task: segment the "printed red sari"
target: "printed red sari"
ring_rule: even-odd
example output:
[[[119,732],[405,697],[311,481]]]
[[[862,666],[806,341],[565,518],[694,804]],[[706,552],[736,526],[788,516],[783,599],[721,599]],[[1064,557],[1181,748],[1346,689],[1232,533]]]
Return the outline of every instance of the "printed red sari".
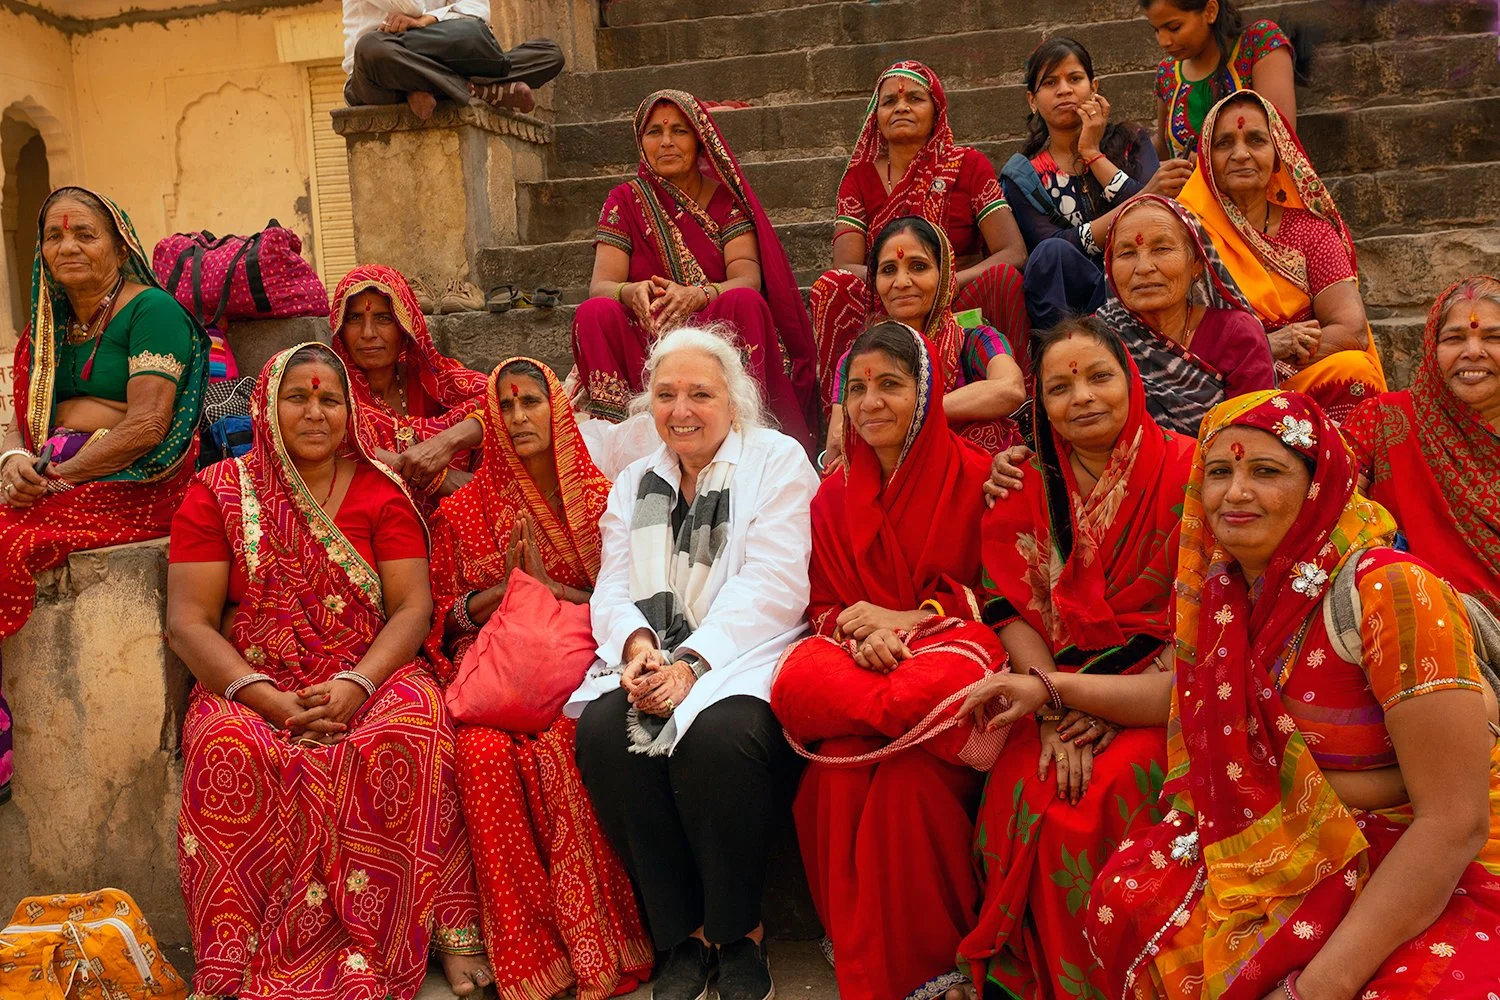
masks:
[[[971,585],[978,577],[978,528],[989,465],[986,453],[953,434],[942,417],[942,378],[931,344],[913,330],[919,349],[918,402],[905,452],[885,486],[875,452],[846,420],[848,459],[843,472],[825,479],[813,501],[810,620],[818,634],[791,647],[778,667],[770,703],[790,736],[802,743],[821,738],[821,756],[859,756],[903,734],[940,698],[985,674],[1005,657],[995,637],[980,624]],[[847,997],[932,998],[965,980],[954,968],[955,947],[973,920],[979,892],[967,854],[982,776],[960,759],[949,734],[870,764],[845,766],[813,762],[804,774],[794,809],[803,857],[816,907],[832,940],[840,994]],[[917,655],[886,675],[859,667],[836,622],[842,610],[862,600],[893,610],[931,609],[949,628],[929,638],[921,625],[907,638]],[[841,707],[855,710],[838,719]]]
[[[469,369],[438,351],[417,301],[404,277],[396,270],[380,265],[362,265],[349,272],[338,285],[331,300],[332,347],[348,368],[351,389],[365,416],[363,429],[376,447],[396,454],[457,424],[482,406],[486,375]],[[376,291],[388,300],[406,339],[398,365],[404,376],[403,384],[407,413],[398,415],[373,389],[352,355],[341,333],[350,301],[364,291]],[[479,456],[463,451],[454,457],[451,468],[468,471],[478,464]]]
[[[199,996],[237,996],[242,1000],[294,996],[306,1000],[410,1000],[423,982],[430,945],[452,953],[480,953],[477,902],[457,794],[452,727],[426,660],[418,659],[395,672],[361,707],[342,742],[329,746],[295,743],[252,710],[195,686],[183,731],[184,778],[178,841],[182,885],[197,963],[193,987]],[[273,357],[261,375],[251,404],[256,440],[249,456],[212,465],[199,476],[215,497],[238,572],[248,583],[230,624],[231,641],[247,662],[285,690],[318,683],[356,666],[386,622],[380,578],[303,484],[281,442],[275,403],[286,363],[301,345]],[[348,447],[361,461],[372,462],[356,425],[364,414],[351,399]],[[399,486],[394,473],[371,464]]]
[[[458,787],[474,853],[486,942],[502,1000],[547,1000],[576,985],[580,1000],[599,1000],[634,989],[649,977],[655,954],[641,923],[629,877],[601,830],[574,759],[576,721],[562,717],[540,734],[514,734],[479,726],[458,726]],[[433,580],[435,624],[428,646],[446,681],[475,640],[466,633],[445,650],[444,625],[455,603],[472,591],[496,586],[505,576],[505,548],[518,517],[526,511],[539,531],[538,544],[548,574],[560,584],[591,590],[600,561],[599,523],[611,485],[590,460],[563,387],[546,365],[532,361],[545,375],[551,403],[552,448],[560,486],[559,506],[553,507],[540,493],[515,450],[502,417],[498,372],[516,358],[503,362],[489,378],[484,404],[486,461],[472,480],[443,501],[433,526]]]
[[[1108,674],[1134,673],[1146,669],[1170,638],[1170,601],[1180,527],[1181,507],[1194,441],[1161,428],[1148,413],[1144,385],[1129,355],[1129,412],[1106,470],[1088,496],[1081,496],[1069,461],[1070,445],[1053,429],[1038,391],[1034,396],[1035,437],[1040,452],[1027,469],[1022,488],[999,502],[984,516],[982,553],[987,600],[983,621],[996,628],[1022,619],[1048,642],[1058,670]],[[1090,785],[1076,806],[1057,794],[1055,776],[1036,776],[1042,739],[1035,719],[1016,722],[1005,751],[989,775],[976,831],[974,854],[985,881],[980,920],[959,949],[974,978],[1018,999],[1088,996],[1102,987],[1106,976],[1089,954],[1078,928],[1092,878],[1117,845],[1159,818],[1155,805],[1164,775],[1165,735],[1161,728],[1126,729],[1094,761]]]
[[[1386,510],[1355,492],[1357,467],[1331,419],[1302,393],[1261,392],[1222,403],[1207,415],[1186,496],[1176,592],[1176,675],[1168,729],[1167,815],[1121,848],[1097,876],[1089,900],[1088,939],[1108,978],[1108,997],[1259,1000],[1320,951],[1414,816],[1409,805],[1369,812],[1348,808],[1329,784],[1325,771],[1369,769],[1397,764],[1383,714],[1400,701],[1440,690],[1481,688],[1465,617],[1456,593],[1425,566],[1389,548],[1396,525]],[[1273,554],[1257,597],[1207,526],[1202,501],[1204,450],[1218,432],[1235,425],[1268,431],[1315,464],[1312,487],[1296,522]],[[1500,746],[1490,756],[1491,836],[1434,923],[1388,955],[1358,995],[1374,1000],[1431,996],[1452,1000],[1484,1000],[1494,987],[1494,934],[1500,934]],[[1349,664],[1332,652],[1320,607],[1326,588],[1343,572],[1355,573],[1363,609],[1361,664]],[[1357,564],[1349,557],[1369,548]]]
[[[615,247],[630,256],[629,281],[642,281],[656,275],[686,286],[726,281],[725,246],[738,237],[753,233],[758,245],[761,291],[739,288],[723,291],[691,319],[695,323],[726,322],[735,329],[752,374],[762,386],[781,430],[810,448],[818,423],[817,359],[807,313],[787,253],[738,163],[708,111],[689,93],[662,89],[644,98],[633,119],[639,152],[638,176],[612,190],[601,211],[595,242]],[[579,378],[588,390],[592,415],[619,422],[632,395],[640,390],[644,361],[654,340],[620,301],[595,296],[581,304],[574,318],[572,345]],[[639,139],[652,110],[664,101],[679,108],[696,134],[699,172],[719,184],[706,210],[651,168]]]
[[[1382,395],[1359,406],[1341,427],[1370,482],[1368,497],[1385,507],[1397,520],[1413,554],[1442,569],[1444,578],[1465,594],[1493,596],[1500,613],[1500,438],[1477,412],[1454,395],[1435,362],[1437,335],[1460,287],[1458,282],[1438,297],[1429,315],[1423,339],[1422,360],[1411,389]]]
[[[839,188],[835,236],[852,230],[864,235],[866,255],[883,227],[899,216],[920,215],[944,232],[959,256],[988,255],[979,226],[988,215],[1008,208],[992,165],[980,150],[956,144],[949,121],[947,95],[936,73],[920,62],[907,60],[893,64],[877,80],[864,123]],[[812,286],[809,301],[815,335],[823,414],[837,401],[835,381],[843,353],[870,321],[870,293],[867,282],[844,270],[829,270]],[[925,146],[887,193],[873,165],[888,153],[875,116],[881,84],[892,76],[906,79],[930,91],[933,104],[933,131]],[[1000,331],[1007,339],[1025,372],[1030,322],[1026,311],[1021,272],[1007,264],[993,265],[957,291],[950,304],[957,314],[978,308],[986,324]]]

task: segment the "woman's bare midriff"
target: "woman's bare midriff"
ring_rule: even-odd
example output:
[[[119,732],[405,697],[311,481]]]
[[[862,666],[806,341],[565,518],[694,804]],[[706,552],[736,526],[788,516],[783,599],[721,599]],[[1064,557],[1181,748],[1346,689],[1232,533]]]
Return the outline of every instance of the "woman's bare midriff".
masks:
[[[63,427],[76,431],[95,431],[101,429],[112,429],[125,418],[127,407],[126,403],[92,397],[75,397],[58,403],[54,408],[52,420],[54,427]]]
[[[1409,799],[1399,765],[1379,769],[1359,771],[1324,770],[1324,776],[1346,807],[1367,811],[1392,808],[1408,803]]]

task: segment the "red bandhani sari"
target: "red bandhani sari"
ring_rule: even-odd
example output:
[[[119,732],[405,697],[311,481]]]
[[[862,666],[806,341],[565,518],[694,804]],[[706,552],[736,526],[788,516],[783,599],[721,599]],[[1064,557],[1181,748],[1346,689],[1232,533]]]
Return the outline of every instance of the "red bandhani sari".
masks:
[[[1439,296],[1427,320],[1421,360],[1412,389],[1380,396],[1359,406],[1342,426],[1370,482],[1369,496],[1393,514],[1415,555],[1442,569],[1443,577],[1465,594],[1490,594],[1500,603],[1500,438],[1474,409],[1458,399],[1445,381],[1435,358],[1437,335],[1460,287],[1457,283]]]
[[[352,393],[363,409],[364,429],[377,448],[396,453],[452,427],[482,407],[486,375],[469,369],[438,351],[429,331],[425,317],[404,277],[396,270],[380,265],[362,265],[349,272],[338,285],[331,299],[332,347],[347,366]],[[349,302],[364,291],[376,291],[388,300],[406,339],[397,365],[404,372],[407,412],[399,415],[373,391],[367,378],[353,358],[341,332]],[[456,455],[450,467],[467,471],[477,464],[478,457],[466,451]]]
[[[817,359],[807,312],[785,248],[710,114],[696,98],[682,91],[662,90],[645,97],[635,113],[634,128],[640,152],[636,178],[611,190],[601,212],[595,242],[618,248],[630,257],[628,280],[635,282],[659,276],[685,286],[723,282],[727,276],[724,248],[736,238],[753,233],[758,244],[761,292],[737,287],[712,296],[708,306],[693,316],[691,323],[726,322],[736,330],[751,373],[763,387],[781,430],[810,448],[818,423]],[[578,376],[588,390],[592,415],[619,422],[632,395],[640,391],[644,362],[653,340],[620,301],[596,296],[582,303],[574,317],[573,348]],[[706,210],[651,168],[639,141],[652,110],[665,101],[679,108],[696,134],[699,173],[719,183]]]
[[[1039,452],[1021,486],[984,515],[982,553],[987,602],[983,620],[997,629],[1020,618],[1048,642],[1058,670],[1108,674],[1132,673],[1145,669],[1171,636],[1169,605],[1180,527],[1181,508],[1194,441],[1161,428],[1150,416],[1141,378],[1129,356],[1129,411],[1106,470],[1088,496],[1081,496],[1069,461],[1070,445],[1051,427],[1038,388],[1033,410]],[[959,948],[976,982],[984,978],[1009,996],[1035,998],[1090,995],[1104,984],[1104,972],[1092,961],[1078,927],[1092,877],[1119,843],[1160,817],[1154,806],[1164,777],[1165,735],[1161,728],[1126,729],[1094,761],[1090,785],[1076,806],[1057,795],[1055,777],[1037,778],[1041,742],[1038,724],[1028,717],[1015,723],[1004,754],[991,771],[977,825],[973,852],[986,881],[980,921]]]
[[[576,721],[563,717],[541,734],[514,734],[478,726],[458,726],[458,778],[463,810],[475,856],[485,937],[502,1000],[546,1000],[576,985],[580,1000],[598,1000],[633,989],[649,977],[655,953],[641,923],[629,877],[600,828],[574,759]],[[446,652],[442,646],[445,623],[455,603],[471,591],[491,588],[505,579],[505,550],[518,515],[527,511],[539,532],[537,541],[548,574],[559,583],[585,590],[593,588],[600,561],[599,523],[611,485],[590,460],[562,385],[545,364],[533,362],[544,373],[551,402],[552,449],[561,491],[556,509],[539,492],[512,444],[501,410],[498,372],[514,358],[499,365],[489,380],[485,400],[485,462],[474,479],[443,501],[433,526],[433,583],[436,623],[428,646],[447,680],[475,639],[465,634]]]
[[[423,982],[430,945],[454,953],[482,952],[471,866],[456,789],[452,727],[426,660],[418,659],[396,671],[356,713],[342,742],[329,746],[294,743],[253,711],[195,686],[183,731],[184,778],[178,841],[182,884],[196,959],[194,989],[199,995],[256,998],[296,996],[305,1000],[410,1000]],[[212,465],[199,476],[216,500],[234,557],[231,571],[248,582],[230,624],[231,642],[246,661],[286,691],[318,683],[356,667],[386,622],[380,576],[309,493],[282,445],[275,402],[286,363],[302,344],[268,361],[251,402],[256,441],[249,456]],[[356,428],[364,413],[353,399],[346,445],[361,462],[373,461]],[[394,473],[371,464],[399,486]]]
[[[1009,210],[992,165],[980,150],[956,144],[949,121],[946,92],[936,74],[922,63],[908,60],[893,64],[877,79],[864,124],[840,185],[834,238],[849,230],[863,234],[867,256],[881,228],[899,216],[922,216],[945,234],[959,257],[986,256],[987,250],[978,225],[994,211]],[[812,287],[810,299],[824,415],[837,399],[835,384],[840,358],[869,321],[871,302],[865,281],[841,269],[825,272]],[[881,85],[894,76],[928,89],[933,101],[933,129],[925,146],[887,193],[874,164],[889,153],[877,126],[876,111]],[[1025,306],[1021,272],[1008,264],[995,265],[957,291],[950,304],[956,313],[979,308],[986,323],[1004,333],[1025,371],[1030,323]]]
[[[1357,770],[1397,763],[1382,716],[1393,704],[1435,690],[1480,687],[1465,619],[1454,591],[1421,565],[1389,549],[1396,525],[1386,510],[1355,492],[1357,467],[1331,419],[1302,393],[1260,392],[1223,403],[1208,414],[1187,492],[1176,589],[1176,672],[1168,740],[1169,771],[1163,794],[1172,811],[1117,852],[1093,883],[1087,934],[1107,974],[1110,997],[1259,1000],[1319,952],[1413,816],[1410,805],[1366,813],[1346,807],[1324,776],[1327,769]],[[1266,431],[1315,464],[1311,490],[1293,526],[1272,555],[1257,596],[1207,526],[1202,499],[1203,453],[1218,432],[1234,425]],[[1389,955],[1359,995],[1377,1000],[1423,996],[1480,1000],[1494,987],[1494,941],[1500,919],[1500,754],[1491,752],[1492,834],[1435,923]],[[1361,665],[1347,664],[1329,651],[1320,600],[1340,572],[1355,572],[1364,610]],[[1356,567],[1349,556],[1369,548]]]
[[[987,669],[941,647],[969,643],[994,665],[1005,657],[996,640],[980,623],[971,585],[978,577],[978,529],[989,462],[984,452],[953,434],[942,417],[942,382],[931,344],[912,330],[920,349],[918,401],[906,449],[889,482],[882,487],[879,460],[846,420],[848,459],[843,472],[825,479],[813,501],[810,619],[818,634],[790,648],[778,668],[770,703],[790,735],[802,742],[833,732],[838,708],[890,701],[900,686],[915,704],[889,704],[886,721],[872,726],[869,711],[850,712],[843,735],[821,740],[819,754],[856,757],[901,735],[941,697],[984,675]],[[795,819],[814,901],[833,944],[840,995],[850,997],[934,997],[965,979],[953,969],[956,944],[973,922],[979,892],[967,853],[982,776],[957,761],[946,741],[932,741],[867,765],[810,764],[795,800]],[[932,609],[954,627],[931,637],[939,650],[924,652],[930,638],[908,637],[918,656],[885,675],[859,668],[837,625],[838,614],[860,600],[893,610]],[[930,690],[916,681],[929,675],[946,689]]]
[[[159,538],[168,533],[174,512],[192,478],[199,447],[199,415],[207,380],[209,339],[195,319],[188,318],[193,328],[191,354],[183,367],[169,425],[160,443],[127,467],[109,475],[70,487],[61,480],[53,480],[53,490],[25,509],[0,501],[0,641],[10,637],[25,625],[35,604],[36,574],[63,564],[72,552]],[[33,262],[30,322],[15,347],[12,372],[13,411],[23,446],[36,455],[53,432],[60,349],[66,337],[70,313],[65,294],[42,261],[39,217],[37,248]],[[89,191],[106,209],[128,252],[121,268],[124,279],[159,290],[150,260],[125,213],[106,197]],[[0,793],[6,790],[12,775],[11,721],[6,700],[0,694]]]

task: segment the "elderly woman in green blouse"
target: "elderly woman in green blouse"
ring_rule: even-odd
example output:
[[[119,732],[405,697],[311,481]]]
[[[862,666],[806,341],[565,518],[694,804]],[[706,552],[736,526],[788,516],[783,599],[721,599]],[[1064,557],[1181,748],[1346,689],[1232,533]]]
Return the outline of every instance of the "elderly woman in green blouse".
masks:
[[[208,338],[196,321],[159,285],[129,219],[109,200],[78,186],[55,190],[41,208],[29,324],[17,347],[13,379],[15,421],[0,451],[0,640],[18,632],[32,612],[35,573],[61,564],[72,551],[143,540],[168,535],[171,517],[194,471],[199,417],[207,373]],[[12,769],[9,712],[0,696],[0,802],[7,794]]]

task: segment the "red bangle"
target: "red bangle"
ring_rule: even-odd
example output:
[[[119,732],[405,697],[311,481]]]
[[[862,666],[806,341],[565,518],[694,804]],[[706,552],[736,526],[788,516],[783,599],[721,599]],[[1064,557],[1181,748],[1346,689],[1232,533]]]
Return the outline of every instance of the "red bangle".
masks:
[[[1289,973],[1283,980],[1281,986],[1284,994],[1287,1000],[1303,1000],[1300,994],[1296,989],[1296,981],[1300,974],[1300,970]]]
[[[1100,159],[1104,158],[1104,154],[1100,152],[1085,160],[1080,166],[1085,170],[1090,169],[1093,163]]]
[[[1045,671],[1037,670],[1032,672],[1040,679],[1047,691],[1049,696],[1049,703],[1052,708],[1059,710],[1064,709],[1064,704],[1059,692],[1050,678],[1048,678]]]

